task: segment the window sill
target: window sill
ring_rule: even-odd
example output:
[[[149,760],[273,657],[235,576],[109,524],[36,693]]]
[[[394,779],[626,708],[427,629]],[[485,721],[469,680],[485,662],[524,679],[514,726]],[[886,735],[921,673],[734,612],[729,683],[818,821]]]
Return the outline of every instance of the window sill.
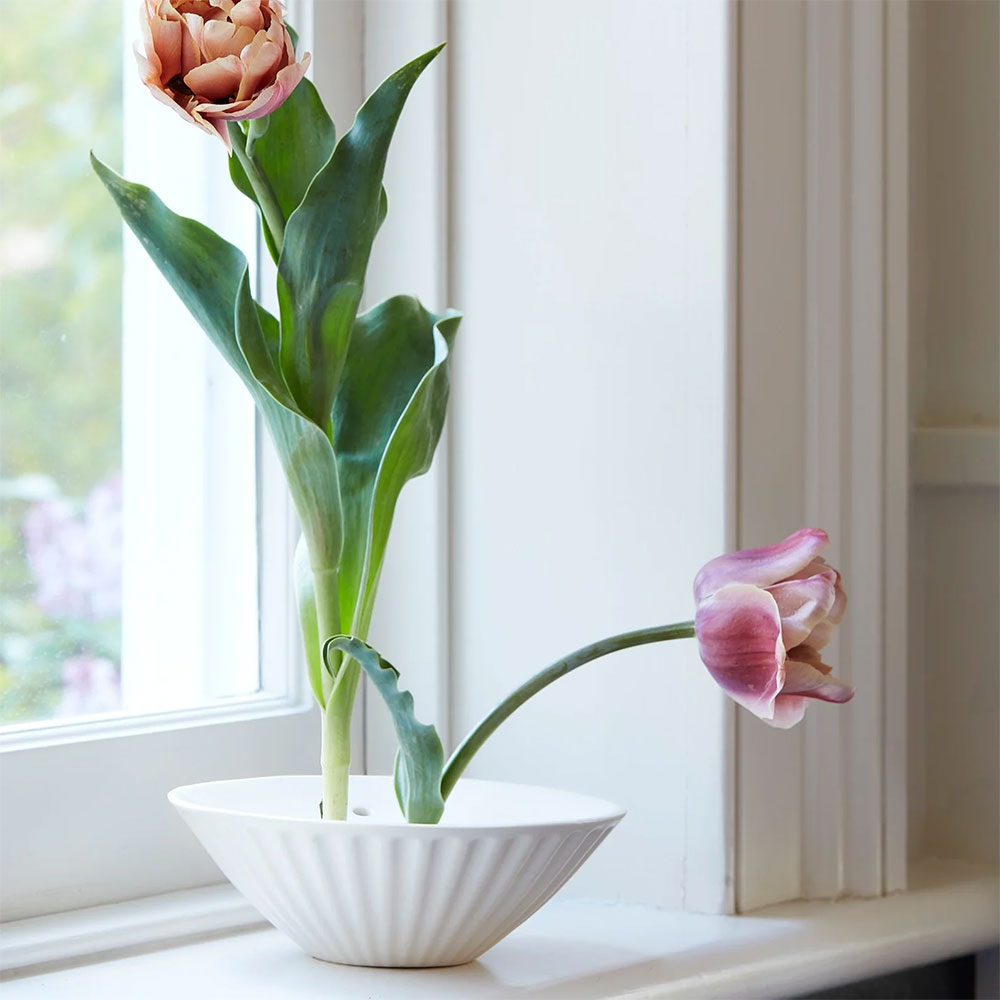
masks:
[[[176,900],[174,920],[164,925],[175,938],[183,932],[188,942],[136,954],[137,936],[126,948],[85,965],[33,968],[4,985],[5,1000],[132,995],[140,983],[146,1000],[174,1000],[178,995],[225,996],[252,993],[255,998],[366,996],[377,998],[427,998],[566,997],[582,998],[757,997],[789,996],[989,947],[1000,938],[997,870],[947,863],[926,863],[914,874],[912,890],[885,899],[783,904],[737,918],[662,912],[641,906],[563,901],[552,902],[475,964],[444,970],[371,970],[328,965],[309,959],[274,929],[253,926],[242,933],[209,939],[204,936],[226,923],[222,918],[184,926]],[[5,945],[10,950],[30,932],[40,941],[41,923],[32,920],[33,927],[10,925]],[[218,913],[246,914],[219,889],[211,891]],[[68,914],[47,920],[84,921],[85,916]],[[112,908],[102,908],[106,931]],[[77,940],[87,940],[82,926]]]

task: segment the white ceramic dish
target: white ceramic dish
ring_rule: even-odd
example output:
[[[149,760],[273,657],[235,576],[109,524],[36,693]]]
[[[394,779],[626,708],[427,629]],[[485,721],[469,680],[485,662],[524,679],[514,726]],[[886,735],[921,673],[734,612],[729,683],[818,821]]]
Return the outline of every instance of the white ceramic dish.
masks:
[[[266,918],[315,958],[344,964],[389,967],[450,966],[472,961],[517,927],[561,888],[624,815],[624,809],[606,801],[565,791],[463,778],[452,792],[440,825],[408,825],[398,810],[389,776],[351,776],[348,821],[324,821],[317,816],[321,789],[319,776],[280,776],[212,782],[175,788],[168,796],[221,870]]]

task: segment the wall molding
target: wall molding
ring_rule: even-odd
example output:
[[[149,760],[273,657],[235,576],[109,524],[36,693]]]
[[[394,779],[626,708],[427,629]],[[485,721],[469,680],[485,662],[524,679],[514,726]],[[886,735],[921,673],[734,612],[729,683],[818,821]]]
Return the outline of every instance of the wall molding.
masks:
[[[740,545],[762,544],[805,523],[822,526],[832,534],[830,560],[846,574],[851,606],[826,659],[859,690],[854,702],[840,710],[816,705],[797,732],[776,734],[741,718],[738,725],[739,773],[738,905],[743,910],[795,897],[875,896],[906,887],[906,637],[908,394],[906,301],[906,14],[885,3],[834,3],[743,7],[753,26],[742,51],[742,227],[740,495]],[[789,851],[780,863],[770,857],[778,830]],[[760,265],[761,255],[781,263]]]
[[[909,653],[910,451],[908,445],[911,424],[910,383],[910,154],[909,5],[888,3],[885,7],[884,88],[884,290],[885,352],[883,522],[884,567],[883,586],[883,702],[884,724],[882,764],[885,776],[883,806],[883,889],[887,894],[907,889],[909,809],[908,711]]]

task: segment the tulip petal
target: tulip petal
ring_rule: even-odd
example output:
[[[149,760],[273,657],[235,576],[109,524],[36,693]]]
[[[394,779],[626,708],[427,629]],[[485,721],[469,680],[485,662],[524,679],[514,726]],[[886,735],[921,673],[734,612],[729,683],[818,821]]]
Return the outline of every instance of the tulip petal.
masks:
[[[806,649],[810,649],[819,653],[828,645],[832,638],[834,629],[834,625],[828,620],[824,620],[818,624],[806,638],[802,640],[799,648]]]
[[[803,644],[786,651],[787,658],[790,660],[795,660],[802,663],[806,663],[824,674],[828,674],[832,673],[833,668],[822,661],[821,654],[818,650],[807,644]]]
[[[244,67],[244,72],[236,101],[251,100],[261,88],[261,83],[267,80],[270,84],[272,75],[276,74],[283,52],[282,48],[269,40],[265,32],[259,31],[249,42],[244,51],[241,52],[241,61]]]
[[[132,49],[136,58],[141,81],[151,89],[164,94],[160,82],[161,65],[155,53],[148,53],[137,46]]]
[[[855,694],[854,687],[823,671],[808,663],[789,658],[785,664],[785,680],[781,691],[782,695],[797,695],[804,698],[812,698],[829,702],[842,703],[849,701]]]
[[[187,14],[184,18],[182,35],[181,68],[180,72],[182,77],[204,61],[201,52],[201,45],[205,21],[201,17],[195,14]]]
[[[182,0],[182,7],[186,10],[194,11],[207,20],[212,19],[226,19],[233,5],[233,0]]]
[[[168,85],[171,80],[181,72],[182,26],[180,20],[164,20],[156,17],[149,24],[151,44],[161,64],[160,81],[163,86]]]
[[[701,658],[715,680],[731,698],[762,719],[773,717],[774,701],[784,682],[783,664],[785,655],[781,637],[781,622],[777,604],[767,591],[748,585],[736,584],[722,588],[698,605],[695,624]]]
[[[806,698],[800,696],[788,695],[782,693],[775,698],[773,718],[763,720],[776,729],[790,729],[803,719],[807,704]]]
[[[225,145],[228,151],[232,152],[232,146],[226,122],[208,118],[204,120],[208,128],[218,135]]]
[[[835,588],[835,598],[834,603],[827,617],[831,625],[837,625],[841,622],[846,611],[847,603],[847,596],[842,584],[840,572],[836,573]]]
[[[262,117],[269,114],[284,102],[304,76],[310,61],[310,54],[305,54],[301,61],[279,71],[274,84],[264,89],[246,106],[238,109],[234,106],[216,106],[209,109],[212,116],[222,119],[237,120],[245,120]]]
[[[196,109],[192,110],[173,99],[157,84],[147,84],[148,88],[154,97],[162,103],[169,107],[187,121],[196,125],[200,128],[213,135],[218,134],[222,137],[228,149],[230,145],[227,133],[223,134],[214,123],[210,123],[201,118]]]
[[[229,101],[221,104],[201,103],[197,105],[196,111],[207,120],[218,120],[224,122],[228,120],[241,120],[243,116],[240,113],[250,106],[250,101]]]
[[[178,12],[174,7],[170,0],[162,0],[158,3],[153,0],[147,0],[146,7],[148,17],[151,22],[155,17],[166,20],[179,20],[180,16]]]
[[[243,72],[242,64],[237,56],[231,55],[213,60],[195,68],[185,75],[184,82],[198,97],[212,102],[237,93]]]
[[[790,577],[807,566],[828,543],[826,531],[814,528],[802,528],[775,545],[739,551],[720,556],[710,561],[699,571],[694,584],[695,598],[698,602],[729,584],[749,584],[761,587],[767,587]]]
[[[207,60],[214,60],[230,55],[239,56],[243,49],[254,41],[254,33],[253,29],[232,24],[227,21],[213,20],[204,24],[201,41],[201,46]]]
[[[809,578],[785,581],[766,588],[777,603],[782,622],[782,637],[785,648],[790,649],[804,642],[818,625],[826,619],[835,599],[835,586],[836,574],[831,569]]]
[[[229,17],[234,24],[248,27],[255,32],[265,27],[260,0],[239,0],[232,8],[229,13]]]
[[[833,570],[823,557],[817,556],[810,561],[805,567],[786,578],[790,580],[799,579],[805,579],[824,572]]]

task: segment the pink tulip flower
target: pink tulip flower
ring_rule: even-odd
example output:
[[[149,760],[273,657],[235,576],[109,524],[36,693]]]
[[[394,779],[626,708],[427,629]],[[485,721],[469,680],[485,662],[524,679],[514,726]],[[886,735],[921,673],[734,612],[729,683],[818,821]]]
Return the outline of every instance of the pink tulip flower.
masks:
[[[308,53],[298,62],[289,33],[283,22],[283,7],[276,0],[146,0],[140,16],[144,47],[135,49],[142,79],[153,95],[199,127],[219,136],[230,147],[226,124],[230,120],[247,120],[266,116],[282,104],[302,79],[311,59]]]
[[[854,688],[832,676],[832,668],[821,661],[821,653],[847,608],[839,573],[818,556],[829,540],[821,529],[803,528],[776,545],[731,553],[713,559],[700,570],[693,585],[697,606],[695,625],[702,660],[717,683],[733,700],[776,728],[789,728],[802,720],[809,698],[841,703],[853,698]]]

